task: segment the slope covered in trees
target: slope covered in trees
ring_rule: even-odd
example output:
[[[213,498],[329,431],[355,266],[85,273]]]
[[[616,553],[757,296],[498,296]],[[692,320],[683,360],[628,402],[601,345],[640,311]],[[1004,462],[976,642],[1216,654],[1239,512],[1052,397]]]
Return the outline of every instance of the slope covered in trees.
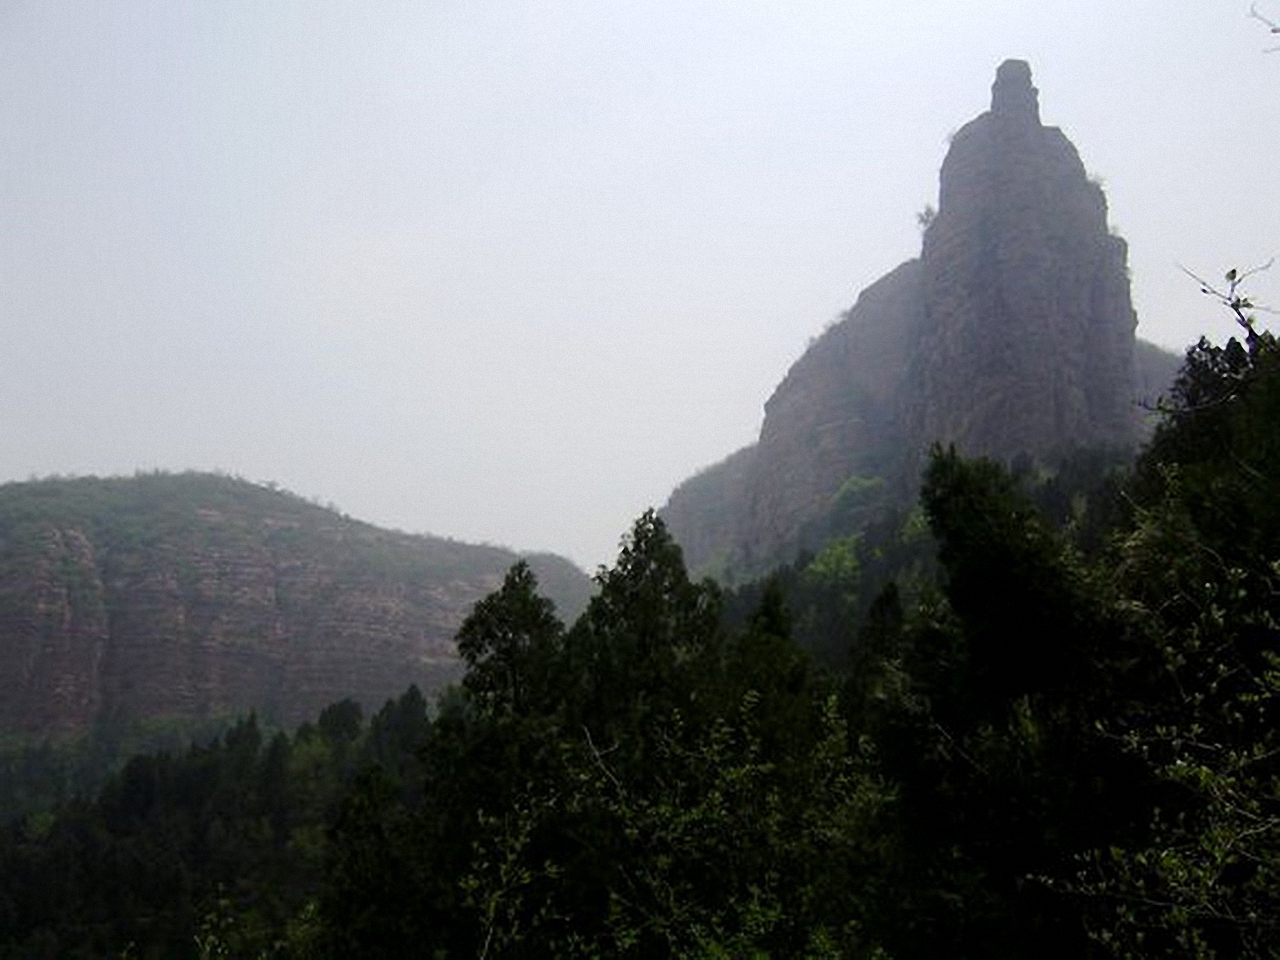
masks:
[[[347,696],[371,709],[412,683],[431,694],[462,674],[453,636],[472,603],[497,586],[517,555],[507,550],[378,529],[280,490],[223,476],[154,474],[112,479],[51,479],[0,486],[0,750],[0,817],[29,812],[97,786],[134,753],[203,742],[251,709],[268,724],[290,727]],[[592,587],[588,578],[563,558],[540,554],[529,560],[566,616],[581,610]]]
[[[641,518],[582,616],[566,628],[522,564],[471,613],[458,637],[467,670],[461,686],[432,713],[411,693],[364,727],[352,706],[331,708],[314,728],[264,744],[252,723],[186,758],[138,760],[95,801],[11,827],[0,846],[0,956],[559,957],[1272,957],[1280,955],[1280,755],[1275,718],[1280,702],[1280,435],[1280,346],[1253,331],[1246,342],[1191,350],[1163,423],[1133,469],[1078,497],[1068,483],[935,448],[923,480],[921,503],[885,541],[904,561],[863,611],[849,591],[867,559],[856,542],[818,554],[796,578],[759,587],[745,614],[711,582],[691,582],[678,548],[653,514]],[[820,613],[807,630],[846,637],[842,670],[820,671],[793,641],[797,621]]]

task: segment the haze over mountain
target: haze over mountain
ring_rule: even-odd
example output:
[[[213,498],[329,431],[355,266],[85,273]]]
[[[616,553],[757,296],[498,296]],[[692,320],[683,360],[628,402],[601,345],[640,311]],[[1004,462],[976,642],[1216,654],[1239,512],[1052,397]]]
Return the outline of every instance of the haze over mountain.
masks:
[[[6,679],[0,706],[0,733],[82,733],[99,724],[120,727],[160,719],[183,723],[226,718],[252,710],[271,722],[290,726],[347,697],[373,709],[413,684],[430,693],[461,673],[453,636],[474,602],[495,589],[518,556],[506,550],[378,529],[281,491],[222,476],[159,474],[108,480],[57,480],[0,485],[0,675]],[[561,557],[540,554],[528,560],[565,618],[578,614],[592,588],[586,576]]]
[[[1061,130],[1041,124],[1038,97],[1027,62],[1007,59],[997,70],[989,109],[956,132],[942,166],[939,208],[925,214],[922,252],[868,287],[844,316],[809,347],[770,397],[758,442],[684,483],[673,494],[664,513],[693,566],[732,578],[760,574],[810,545],[807,529],[832,510],[850,511],[910,501],[925,451],[934,443],[953,445],[968,455],[1051,460],[1077,450],[1132,450],[1140,436],[1145,406],[1169,387],[1179,358],[1149,345],[1136,352],[1125,241],[1109,230],[1105,196]]]
[[[620,532],[694,470],[757,436],[763,402],[801,352],[870,283],[919,250],[915,213],[933,202],[947,133],[984,109],[992,68],[1010,56],[1034,63],[1047,121],[1079,144],[1086,169],[1105,180],[1114,224],[1128,241],[1141,336],[1178,350],[1203,331],[1227,333],[1177,263],[1212,277],[1276,254],[1274,153],[1280,122],[1274,101],[1280,57],[1261,53],[1273,40],[1240,2],[1029,4],[1025,2],[682,3],[298,3],[16,0],[0,8],[0,165],[0,285],[6,338],[0,357],[0,478],[211,468],[279,484],[381,525],[568,554],[586,568],[611,560]],[[1258,277],[1258,300],[1278,303],[1276,271]]]
[[[1280,955],[1280,344],[1248,300],[1203,296],[1177,262],[1215,281],[1274,253],[1276,208],[1273,10],[1198,3],[855,3],[317,2],[16,0],[0,8],[1,314],[9,320],[0,381],[0,958],[521,958],[821,957],[981,960]],[[639,512],[595,586],[568,560],[373,527],[378,522],[601,558]],[[1280,305],[1280,271],[1247,271],[1249,299]],[[1168,385],[1178,347],[1199,336],[1157,417],[1137,406]],[[663,518],[642,507],[735,447],[674,492]]]

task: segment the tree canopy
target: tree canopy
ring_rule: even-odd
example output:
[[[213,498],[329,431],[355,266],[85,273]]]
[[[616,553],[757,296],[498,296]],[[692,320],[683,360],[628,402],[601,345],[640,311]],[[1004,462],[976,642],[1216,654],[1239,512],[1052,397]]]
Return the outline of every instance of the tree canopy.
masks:
[[[365,722],[355,704],[336,704],[293,735],[266,733],[251,717],[208,746],[135,760],[98,795],[15,822],[0,834],[0,957],[894,957],[1275,957],[1280,955],[1280,506],[1280,349],[1265,332],[1218,347],[1202,342],[1191,350],[1162,424],[1130,470],[1085,460],[1054,475],[933,450],[917,510],[848,538],[734,595],[688,577],[679,548],[652,511],[639,518],[581,617],[563,625],[526,564],[513,566],[500,589],[476,605],[457,636],[467,675],[432,708],[413,690]]]

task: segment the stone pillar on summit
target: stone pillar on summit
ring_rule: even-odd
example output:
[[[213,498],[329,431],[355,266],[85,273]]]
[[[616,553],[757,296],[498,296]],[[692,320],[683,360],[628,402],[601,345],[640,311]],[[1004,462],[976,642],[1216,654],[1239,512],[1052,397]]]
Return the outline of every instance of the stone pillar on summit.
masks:
[[[998,67],[990,109],[957,132],[941,170],[939,210],[924,237],[922,265],[924,321],[915,355],[913,417],[920,442],[956,443],[966,453],[1011,457],[1023,451],[1042,456],[1081,446],[1124,446],[1133,442],[1132,355],[1136,321],[1130,300],[1124,241],[1108,232],[1105,199],[1099,186],[1090,181],[1074,147],[1059,129],[1041,125],[1037,93],[1026,61],[1010,60]]]
[[[1007,60],[998,67],[996,78],[993,84],[991,112],[992,116],[1013,123],[1023,123],[1040,126],[1038,92],[1032,84],[1030,66],[1023,60]]]

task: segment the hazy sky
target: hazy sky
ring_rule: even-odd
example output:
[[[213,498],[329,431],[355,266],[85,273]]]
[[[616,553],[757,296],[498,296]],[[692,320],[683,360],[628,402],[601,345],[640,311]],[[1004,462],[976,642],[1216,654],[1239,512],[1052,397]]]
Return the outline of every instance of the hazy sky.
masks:
[[[1141,335],[1170,347],[1232,330],[1176,265],[1215,275],[1280,253],[1280,51],[1244,0],[1083,0],[1071,3],[926,0],[565,2],[554,0],[305,0],[0,0],[0,318],[0,477],[213,468],[279,484],[384,526],[565,553],[587,568],[608,560],[629,522],[686,476],[755,438],[767,396],[811,338],[852,302],[859,289],[919,250],[915,214],[935,197],[948,135],[986,107],[996,65],[1009,56],[1031,60],[1045,122],[1062,127],[1107,189],[1113,226],[1128,240]],[[1259,298],[1280,304],[1280,265],[1254,284]],[[1259,11],[1280,22],[1280,0],[1260,0]]]

